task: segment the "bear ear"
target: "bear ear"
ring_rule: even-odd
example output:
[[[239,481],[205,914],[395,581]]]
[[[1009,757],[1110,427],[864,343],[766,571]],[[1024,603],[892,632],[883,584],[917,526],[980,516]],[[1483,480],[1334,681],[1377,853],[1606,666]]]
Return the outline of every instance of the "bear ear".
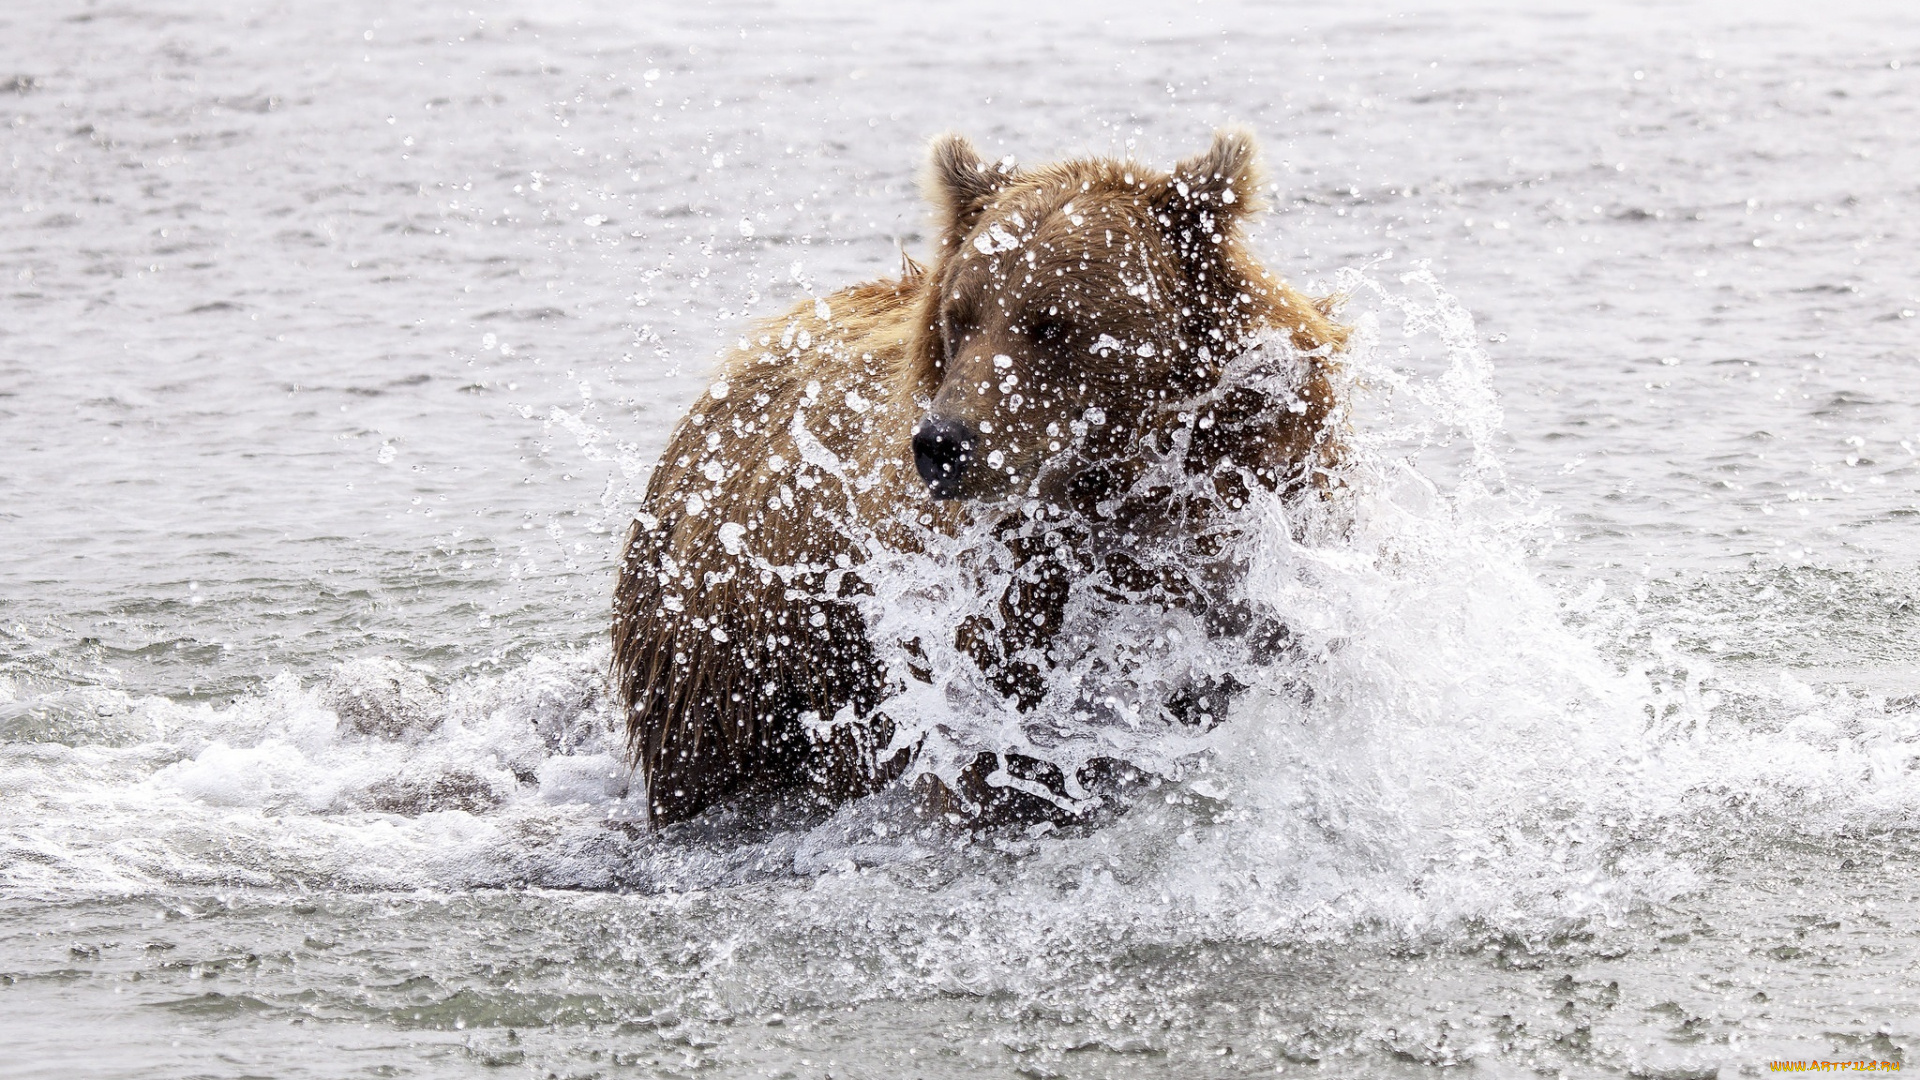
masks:
[[[1204,214],[1213,219],[1229,221],[1243,217],[1262,208],[1258,190],[1263,176],[1258,163],[1258,149],[1252,133],[1244,128],[1232,127],[1217,130],[1208,149],[1200,155],[1184,160],[1175,166],[1155,201],[1160,210],[1171,217],[1188,219]]]
[[[929,201],[933,203],[949,243],[956,241],[967,233],[980,212],[995,194],[1013,182],[1017,176],[1010,163],[995,165],[985,162],[968,139],[949,132],[935,138],[931,144],[923,186]]]

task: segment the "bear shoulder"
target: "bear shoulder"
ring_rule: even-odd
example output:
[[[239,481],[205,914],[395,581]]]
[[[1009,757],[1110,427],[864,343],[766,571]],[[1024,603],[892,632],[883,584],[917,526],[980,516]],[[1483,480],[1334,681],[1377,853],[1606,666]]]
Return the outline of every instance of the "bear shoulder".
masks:
[[[791,719],[808,711],[830,717],[846,702],[864,712],[877,692],[879,675],[846,592],[860,583],[844,569],[858,561],[857,538],[902,517],[917,494],[908,446],[915,406],[908,346],[921,298],[912,275],[902,280],[872,282],[804,302],[758,325],[720,364],[715,378],[670,436],[627,538],[614,603],[612,668],[618,696],[629,703],[629,736],[648,782],[650,807],[661,822],[684,818],[756,774],[779,777],[814,769],[848,793],[879,776],[870,745],[842,734],[819,745]]]

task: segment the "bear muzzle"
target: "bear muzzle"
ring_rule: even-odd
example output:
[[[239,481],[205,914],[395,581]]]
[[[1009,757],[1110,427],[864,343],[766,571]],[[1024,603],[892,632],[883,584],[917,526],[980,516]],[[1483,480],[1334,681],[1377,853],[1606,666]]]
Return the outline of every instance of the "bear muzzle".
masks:
[[[972,429],[959,421],[936,415],[929,415],[923,419],[916,429],[912,440],[916,468],[933,498],[943,500],[960,498],[963,477],[973,461],[979,435]]]

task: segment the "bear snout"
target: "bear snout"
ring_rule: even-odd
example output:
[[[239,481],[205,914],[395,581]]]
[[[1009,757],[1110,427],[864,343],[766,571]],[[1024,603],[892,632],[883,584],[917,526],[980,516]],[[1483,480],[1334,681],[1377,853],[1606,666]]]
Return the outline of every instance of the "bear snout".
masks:
[[[936,415],[928,415],[916,428],[912,441],[917,471],[935,499],[952,499],[960,497],[960,487],[963,475],[972,461],[978,441],[977,433],[961,422]]]

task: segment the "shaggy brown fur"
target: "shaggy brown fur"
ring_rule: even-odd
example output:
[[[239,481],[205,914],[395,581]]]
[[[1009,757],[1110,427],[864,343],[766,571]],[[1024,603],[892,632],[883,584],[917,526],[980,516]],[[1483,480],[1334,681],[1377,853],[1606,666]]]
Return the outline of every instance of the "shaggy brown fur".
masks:
[[[1331,359],[1345,335],[1318,306],[1265,272],[1244,247],[1240,222],[1259,205],[1254,143],[1245,132],[1221,131],[1207,151],[1164,174],[1123,160],[1081,159],[1023,171],[984,163],[965,140],[949,135],[934,142],[926,187],[938,214],[942,242],[931,266],[841,291],[762,325],[748,347],[734,352],[669,440],[628,538],[613,609],[613,678],[657,825],[684,819],[746,787],[808,782],[833,801],[865,794],[899,776],[911,751],[883,757],[892,726],[873,711],[886,687],[853,598],[864,553],[878,545],[908,550],[918,529],[952,530],[964,513],[993,513],[1012,497],[1099,516],[1104,500],[1131,487],[1143,447],[1181,423],[1191,435],[1185,464],[1228,492],[1249,477],[1272,490],[1307,483],[1333,461]],[[1039,616],[1004,620],[1019,631],[961,628],[970,648],[1012,694],[1036,694],[1033,682],[1001,661],[1056,627],[1061,582],[1041,574],[1002,603]],[[1256,332],[1284,329],[1301,350],[1316,350],[1291,411],[1254,392],[1218,387],[1222,368]],[[956,481],[916,476],[915,431],[939,422],[969,438]],[[1205,398],[1206,417],[1175,419],[1170,403]]]

